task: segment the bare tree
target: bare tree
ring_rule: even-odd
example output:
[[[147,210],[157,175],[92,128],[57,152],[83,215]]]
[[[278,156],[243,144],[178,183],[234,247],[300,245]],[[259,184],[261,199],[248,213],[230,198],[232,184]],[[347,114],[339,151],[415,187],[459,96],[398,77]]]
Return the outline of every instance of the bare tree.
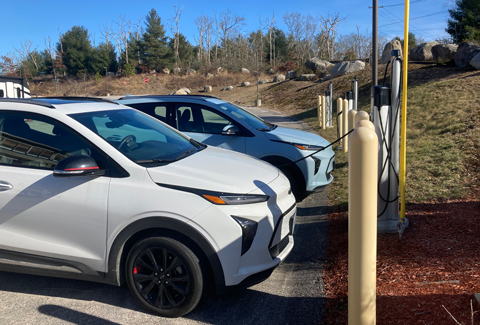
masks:
[[[172,33],[174,37],[174,46],[175,58],[179,61],[180,61],[179,52],[179,39],[180,35],[179,28],[179,20],[180,20],[183,8],[183,2],[181,7],[179,7],[175,4],[173,5],[174,7],[174,13],[170,15],[172,18],[170,20],[169,26]]]
[[[338,26],[341,22],[345,21],[348,16],[340,17],[340,13],[336,13],[333,15],[329,14],[326,17],[322,16],[320,18],[320,26],[321,30],[319,35],[317,38],[317,43],[319,47],[321,56],[327,59],[333,59],[335,52],[335,40],[337,36],[338,32]]]
[[[111,25],[111,23],[109,27],[107,20],[107,18],[105,18],[105,24],[101,26],[100,27],[100,32],[103,38],[104,38],[107,45],[107,47],[110,43],[110,41],[115,35],[113,31],[113,29]]]
[[[197,58],[199,62],[203,62],[203,55],[202,53],[204,49],[204,37],[206,29],[206,16],[202,12],[202,16],[196,18],[194,22],[197,26],[198,33],[198,37],[197,41],[199,50],[198,53],[198,58]]]
[[[222,12],[220,15],[220,20],[218,24],[221,33],[222,49],[224,52],[224,58],[226,58],[229,52],[228,43],[230,35],[235,28],[241,29],[244,24],[245,18],[231,13],[231,12],[228,8],[227,11]]]
[[[116,42],[120,53],[124,52],[125,54],[125,61],[127,64],[129,63],[128,58],[128,44],[131,33],[132,27],[132,23],[123,16],[119,15],[119,21],[114,21],[114,22],[117,26]]]
[[[19,54],[21,60],[23,61],[27,59],[27,57],[29,57],[33,63],[37,71],[39,70],[38,66],[37,57],[33,54],[37,52],[37,47],[35,47],[32,51],[32,46],[33,44],[31,40],[25,39],[25,41],[20,43],[20,49],[18,49],[14,47],[15,51]]]

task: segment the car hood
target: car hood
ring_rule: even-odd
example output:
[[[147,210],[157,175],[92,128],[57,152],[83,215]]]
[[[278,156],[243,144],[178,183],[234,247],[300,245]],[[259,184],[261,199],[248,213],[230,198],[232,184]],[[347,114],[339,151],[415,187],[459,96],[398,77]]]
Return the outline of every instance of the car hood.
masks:
[[[318,135],[307,132],[289,128],[281,127],[279,126],[274,129],[270,131],[264,133],[269,140],[300,144],[309,145],[313,145],[326,146],[330,143],[328,141]]]
[[[279,173],[276,168],[262,161],[247,155],[224,149],[209,146],[205,149],[192,155],[178,161],[165,165],[147,169],[150,176],[155,183],[174,185],[192,188],[221,192],[241,194],[245,194],[255,190],[257,187],[254,183],[261,183],[268,184],[278,177]]]

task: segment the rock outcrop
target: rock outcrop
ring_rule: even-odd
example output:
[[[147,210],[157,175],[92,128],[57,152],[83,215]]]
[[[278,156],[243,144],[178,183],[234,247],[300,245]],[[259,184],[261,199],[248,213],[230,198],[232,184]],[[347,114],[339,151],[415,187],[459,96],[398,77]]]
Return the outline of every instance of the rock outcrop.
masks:
[[[434,46],[438,44],[439,43],[435,41],[431,41],[431,42],[422,43],[413,48],[410,52],[409,56],[409,60],[416,61],[429,61],[433,60],[433,55],[431,50]]]
[[[316,79],[316,75],[314,74],[304,74],[300,75],[297,79],[299,81],[312,81]]]
[[[433,46],[431,50],[433,56],[433,60],[437,62],[447,62],[455,59],[455,56],[457,51],[458,45],[448,44],[438,44],[434,46]]]
[[[475,58],[478,53],[480,53],[480,46],[477,45],[472,42],[463,42],[458,46],[456,55],[455,56],[455,63],[458,67],[465,68],[470,66],[470,62]]]
[[[337,64],[332,68],[331,73],[332,78],[352,73],[366,69],[365,68],[365,63],[357,60],[358,61],[344,61]]]
[[[402,47],[400,41],[396,40],[392,40],[386,44],[379,62],[380,64],[384,64],[390,61],[391,55],[391,51],[394,50],[400,50],[400,57],[403,58]]]
[[[313,71],[314,72],[322,72],[327,73],[332,69],[334,65],[328,61],[315,57],[310,60],[305,62],[305,67]]]

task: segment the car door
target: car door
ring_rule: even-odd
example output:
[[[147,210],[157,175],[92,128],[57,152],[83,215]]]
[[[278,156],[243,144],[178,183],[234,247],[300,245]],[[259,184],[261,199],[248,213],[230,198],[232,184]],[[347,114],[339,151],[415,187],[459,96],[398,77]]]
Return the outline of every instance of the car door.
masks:
[[[245,153],[246,148],[245,145],[246,141],[244,135],[222,135],[222,130],[228,125],[233,124],[239,126],[233,120],[209,107],[201,105],[188,103],[178,103],[175,110],[176,122],[176,128],[190,137],[198,141],[209,145],[216,146],[235,151]]]
[[[67,157],[77,154],[89,155],[96,160],[100,168],[108,168],[108,158],[89,142],[63,123],[43,115],[25,112],[0,111],[0,252],[8,251],[17,257],[16,263],[25,258],[35,256],[37,261],[42,258],[76,262],[98,271],[105,271],[107,220],[107,207],[110,176],[58,178],[53,176],[53,170],[59,161]],[[79,273],[78,269],[66,267],[67,271]]]

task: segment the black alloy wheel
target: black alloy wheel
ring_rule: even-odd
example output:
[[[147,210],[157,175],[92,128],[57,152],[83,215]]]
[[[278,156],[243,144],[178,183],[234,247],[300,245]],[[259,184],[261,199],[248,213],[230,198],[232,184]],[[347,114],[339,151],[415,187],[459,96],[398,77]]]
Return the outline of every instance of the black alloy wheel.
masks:
[[[153,312],[165,317],[179,317],[193,310],[200,300],[203,289],[202,271],[197,258],[191,250],[180,242],[169,238],[159,237],[143,239],[133,247],[127,258],[127,282],[131,292],[143,306]]]

